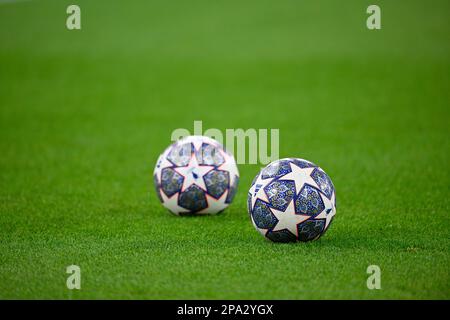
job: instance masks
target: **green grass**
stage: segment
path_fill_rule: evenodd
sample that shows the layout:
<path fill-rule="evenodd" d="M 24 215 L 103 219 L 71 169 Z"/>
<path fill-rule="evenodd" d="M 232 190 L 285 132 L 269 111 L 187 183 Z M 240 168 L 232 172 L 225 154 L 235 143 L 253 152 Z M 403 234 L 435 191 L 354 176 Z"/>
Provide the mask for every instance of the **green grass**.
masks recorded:
<path fill-rule="evenodd" d="M 66 8 L 72 1 L 40 1 L 0 4 L 0 298 L 52 298 L 63 299 L 115 298 L 251 298 L 273 299 L 334 298 L 369 299 L 393 298 L 450 299 L 449 143 L 450 125 L 450 26 L 448 1 L 375 1 L 382 7 L 382 30 L 370 31 L 365 28 L 366 7 L 374 1 L 137 1 L 127 4 L 117 1 L 77 1 L 82 11 L 82 31 L 69 31 L 65 29 Z M 151 176 L 158 155 L 169 144 L 171 131 L 177 128 L 193 129 L 193 120 L 202 120 L 205 128 L 280 128 L 280 157 L 301 157 L 317 163 L 331 176 L 337 191 L 338 210 L 330 230 L 317 242 L 302 244 L 275 244 L 265 240 L 253 228 L 246 212 L 246 192 L 260 165 L 240 165 L 241 182 L 236 199 L 223 215 L 209 217 L 181 218 L 170 215 L 156 199 Z M 66 287 L 66 265 L 79 264 L 82 274 L 82 290 L 69 291 Z M 382 290 L 368 290 L 366 268 L 373 263 L 382 269 Z"/>

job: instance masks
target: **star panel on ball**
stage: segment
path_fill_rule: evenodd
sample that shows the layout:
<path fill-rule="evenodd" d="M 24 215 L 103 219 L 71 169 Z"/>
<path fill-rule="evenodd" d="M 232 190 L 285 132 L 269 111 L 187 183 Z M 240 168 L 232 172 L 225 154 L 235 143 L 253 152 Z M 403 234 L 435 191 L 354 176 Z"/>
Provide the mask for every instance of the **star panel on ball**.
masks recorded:
<path fill-rule="evenodd" d="M 247 203 L 249 215 L 254 226 L 263 236 L 275 242 L 311 241 L 317 239 L 325 233 L 334 217 L 336 211 L 335 188 L 328 175 L 319 167 L 307 160 L 294 158 L 287 158 L 272 162 L 260 171 L 253 181 L 249 191 Z"/>
<path fill-rule="evenodd" d="M 203 136 L 188 136 L 172 144 L 159 157 L 154 170 L 153 178 L 158 198 L 164 206 L 176 215 L 209 214 L 215 214 L 224 210 L 232 201 L 238 188 L 239 174 L 234 157 L 224 149 L 219 142 L 211 138 Z"/>

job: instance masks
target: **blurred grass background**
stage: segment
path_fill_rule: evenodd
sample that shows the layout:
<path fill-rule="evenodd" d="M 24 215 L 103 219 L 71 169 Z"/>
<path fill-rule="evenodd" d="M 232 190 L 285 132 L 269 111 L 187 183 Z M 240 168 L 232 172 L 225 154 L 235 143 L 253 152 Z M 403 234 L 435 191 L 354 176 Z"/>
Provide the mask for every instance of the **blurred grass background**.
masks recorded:
<path fill-rule="evenodd" d="M 449 143 L 450 26 L 448 1 L 375 1 L 381 8 L 382 30 L 371 31 L 366 28 L 366 8 L 372 1 L 161 1 L 76 1 L 81 9 L 82 31 L 66 30 L 66 8 L 72 1 L 0 1 L 0 298 L 185 298 L 259 298 L 263 299 L 332 298 L 450 298 Z M 253 228 L 246 213 L 246 192 L 260 165 L 240 165 L 241 181 L 236 200 L 222 216 L 184 219 L 172 216 L 160 205 L 154 193 L 151 175 L 158 156 L 170 142 L 170 133 L 177 128 L 193 129 L 193 120 L 203 120 L 203 128 L 280 128 L 280 157 L 301 157 L 317 163 L 330 175 L 337 189 L 338 213 L 328 233 L 315 243 L 284 245 L 268 243 Z M 71 264 L 81 265 L 82 291 L 67 291 L 65 268 Z M 372 263 L 382 267 L 382 291 L 366 289 L 366 267 Z"/>

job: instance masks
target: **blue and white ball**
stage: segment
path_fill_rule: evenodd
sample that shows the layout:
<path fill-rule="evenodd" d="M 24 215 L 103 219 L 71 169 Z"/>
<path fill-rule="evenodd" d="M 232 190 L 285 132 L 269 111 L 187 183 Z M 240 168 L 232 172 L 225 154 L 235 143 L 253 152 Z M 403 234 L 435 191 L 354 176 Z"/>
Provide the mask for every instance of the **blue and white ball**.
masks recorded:
<path fill-rule="evenodd" d="M 160 156 L 155 167 L 153 176 L 157 194 L 162 204 L 173 213 L 177 215 L 210 214 L 215 214 L 221 212 L 232 202 L 237 190 L 239 179 L 239 175 L 234 156 L 224 150 L 222 145 L 214 139 L 203 136 L 188 136 L 170 145 Z"/>
<path fill-rule="evenodd" d="M 294 158 L 285 158 L 271 163 L 260 171 L 253 181 L 248 194 L 248 211 L 254 227 L 265 237 L 275 242 L 311 241 L 317 239 L 324 234 L 329 227 L 336 212 L 336 202 L 335 189 L 330 178 L 321 168 L 306 160 Z"/>

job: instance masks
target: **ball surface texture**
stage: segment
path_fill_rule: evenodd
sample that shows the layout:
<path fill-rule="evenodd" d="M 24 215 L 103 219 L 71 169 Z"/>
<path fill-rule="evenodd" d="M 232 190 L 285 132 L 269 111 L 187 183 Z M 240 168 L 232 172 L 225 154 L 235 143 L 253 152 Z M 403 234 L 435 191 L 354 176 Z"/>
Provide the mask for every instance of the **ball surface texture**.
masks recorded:
<path fill-rule="evenodd" d="M 238 187 L 239 175 L 234 156 L 224 150 L 222 145 L 214 139 L 203 136 L 188 136 L 170 145 L 159 157 L 153 174 L 157 195 L 163 205 L 173 213 L 177 215 L 210 214 L 215 214 L 221 212 L 232 202 Z"/>
<path fill-rule="evenodd" d="M 253 181 L 248 194 L 248 211 L 254 227 L 265 237 L 275 242 L 311 241 L 319 238 L 328 229 L 336 212 L 335 189 L 329 177 L 321 168 L 306 160 L 294 158 L 285 158 L 271 163 L 261 170 Z"/>

